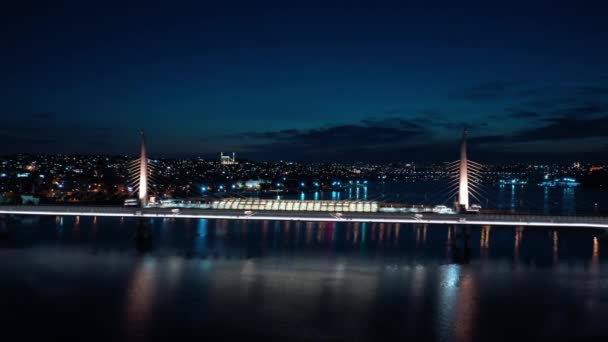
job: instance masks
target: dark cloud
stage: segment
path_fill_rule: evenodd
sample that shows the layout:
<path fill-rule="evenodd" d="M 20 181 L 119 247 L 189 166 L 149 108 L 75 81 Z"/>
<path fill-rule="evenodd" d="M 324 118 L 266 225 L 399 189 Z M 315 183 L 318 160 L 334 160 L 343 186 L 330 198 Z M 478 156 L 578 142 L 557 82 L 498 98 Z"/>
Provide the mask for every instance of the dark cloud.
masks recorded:
<path fill-rule="evenodd" d="M 554 95 L 554 90 L 549 87 L 528 87 L 530 88 L 520 89 L 515 91 L 511 94 L 517 97 L 545 97 L 550 95 Z"/>
<path fill-rule="evenodd" d="M 58 141 L 55 139 L 45 138 L 27 137 L 8 134 L 0 134 L 0 141 L 4 144 L 16 144 L 21 145 L 27 147 L 31 146 L 40 145 L 56 144 Z"/>
<path fill-rule="evenodd" d="M 541 115 L 537 112 L 528 110 L 518 109 L 509 108 L 508 110 L 507 108 L 508 116 L 509 118 L 518 119 L 530 119 L 539 117 Z"/>
<path fill-rule="evenodd" d="M 596 137 L 608 137 L 608 116 L 596 118 L 572 117 L 561 117 L 544 119 L 548 124 L 538 128 L 529 129 L 518 133 L 513 136 L 511 140 L 518 141 L 556 140 L 585 138 Z"/>
<path fill-rule="evenodd" d="M 588 86 L 583 86 L 578 89 L 578 94 L 584 96 L 603 96 L 608 95 L 608 87 Z"/>
<path fill-rule="evenodd" d="M 563 114 L 559 111 L 566 110 L 573 111 L 573 115 L 577 115 L 578 106 L 583 114 L 588 114 L 594 110 L 598 113 L 606 110 L 606 105 L 602 103 L 604 98 L 608 95 L 608 86 L 589 85 L 567 86 L 528 86 L 523 82 L 492 81 L 480 84 L 464 90 L 460 95 L 461 98 L 473 102 L 512 101 L 520 101 L 524 107 L 530 107 L 535 109 L 534 112 L 557 111 L 552 115 L 559 116 Z M 519 118 L 527 118 L 539 116 L 531 113 L 534 111 L 521 111 Z M 518 118 L 518 113 L 515 112 L 511 117 Z"/>
<path fill-rule="evenodd" d="M 605 113 L 608 112 L 608 105 L 601 103 L 597 104 L 586 104 L 575 106 L 563 108 L 554 111 L 550 113 L 552 116 L 559 117 L 577 117 L 586 116 Z"/>
<path fill-rule="evenodd" d="M 95 149 L 95 152 L 105 152 L 104 147 L 117 147 L 114 143 L 116 130 L 110 127 L 75 122 L 59 125 L 55 123 L 59 116 L 57 113 L 45 111 L 28 114 L 2 116 L 7 118 L 0 127 L 0 153 L 21 152 L 43 153 L 60 152 L 73 152 L 86 153 Z M 106 150 L 110 152 L 114 150 Z"/>
<path fill-rule="evenodd" d="M 444 122 L 438 121 L 433 123 L 434 127 L 438 128 L 442 128 L 447 130 L 456 131 L 460 131 L 464 129 L 471 129 L 480 128 L 488 126 L 488 122 Z"/>
<path fill-rule="evenodd" d="M 422 126 L 415 122 L 411 120 L 399 118 L 386 118 L 382 119 L 365 119 L 361 121 L 362 126 L 373 127 L 395 128 L 404 129 L 408 129 L 415 130 L 422 129 Z"/>
<path fill-rule="evenodd" d="M 492 143 L 508 141 L 506 137 L 501 135 L 488 135 L 486 136 L 477 136 L 469 137 L 468 140 L 471 143 L 476 144 Z"/>
<path fill-rule="evenodd" d="M 231 139 L 235 138 L 258 139 L 270 139 L 268 140 L 288 138 L 299 133 L 301 131 L 294 129 L 287 129 L 285 130 L 274 131 L 266 132 L 247 132 L 235 134 L 227 135 L 226 137 Z"/>
<path fill-rule="evenodd" d="M 95 140 L 89 141 L 88 140 L 87 145 L 97 149 L 101 148 L 107 150 L 114 150 L 117 146 L 115 143 L 104 139 L 101 140 Z"/>
<path fill-rule="evenodd" d="M 398 118 L 388 118 L 384 119 L 365 119 L 356 124 L 338 125 L 307 130 L 291 129 L 258 133 L 252 132 L 228 136 L 228 138 L 241 137 L 251 140 L 243 149 L 251 154 L 262 153 L 270 155 L 287 157 L 296 155 L 306 159 L 328 159 L 333 157 L 344 158 L 348 156 L 358 155 L 364 159 L 368 157 L 376 151 L 382 151 L 406 143 L 413 143 L 431 133 L 426 128 L 414 121 Z"/>
<path fill-rule="evenodd" d="M 558 104 L 570 104 L 574 102 L 586 101 L 600 96 L 604 96 L 608 94 L 608 87 L 604 86 L 586 85 L 579 85 L 577 86 L 555 86 L 533 87 L 522 89 L 515 92 L 514 95 L 521 97 L 533 98 L 532 102 L 538 101 L 553 105 Z"/>
<path fill-rule="evenodd" d="M 570 116 L 556 117 L 542 119 L 543 125 L 540 127 L 527 129 L 516 132 L 509 136 L 497 135 L 491 135 L 474 137 L 468 138 L 471 143 L 485 144 L 490 143 L 511 143 L 541 141 L 559 141 L 573 139 L 581 139 L 599 137 L 608 137 L 608 116 L 604 116 L 597 118 L 587 118 L 583 116 L 576 117 Z"/>
<path fill-rule="evenodd" d="M 404 115 L 408 114 L 408 111 L 403 109 L 389 109 L 384 111 L 384 114 L 390 116 L 400 115 Z"/>
<path fill-rule="evenodd" d="M 442 142 L 434 142 L 438 130 L 450 130 L 458 133 L 465 128 L 474 129 L 489 126 L 486 122 L 443 121 L 442 116 L 435 111 L 418 113 L 419 115 L 412 118 L 391 117 L 385 118 L 368 118 L 352 124 L 337 125 L 312 129 L 290 129 L 261 132 L 247 132 L 225 136 L 231 140 L 238 138 L 241 152 L 255 158 L 259 155 L 260 159 L 273 158 L 278 159 L 327 160 L 337 159 L 342 160 L 398 160 L 406 155 L 411 159 L 441 159 L 457 152 L 457 141 L 453 145 Z"/>
<path fill-rule="evenodd" d="M 428 117 L 438 118 L 443 116 L 445 114 L 438 110 L 428 109 L 427 110 L 423 110 L 419 112 L 420 115 Z"/>
<path fill-rule="evenodd" d="M 479 84 L 464 90 L 459 95 L 466 100 L 474 102 L 485 101 L 491 101 L 514 95 L 523 84 L 522 82 L 497 80 Z"/>
<path fill-rule="evenodd" d="M 365 119 L 354 124 L 338 125 L 306 130 L 293 129 L 264 132 L 250 132 L 227 136 L 227 138 L 243 138 L 247 140 L 241 152 L 256 158 L 265 159 L 269 158 L 282 159 L 323 160 L 345 160 L 396 161 L 406 159 L 428 160 L 450 158 L 457 156 L 458 150 L 458 139 L 453 142 L 434 142 L 436 129 L 450 129 L 458 132 L 464 128 L 478 128 L 487 126 L 487 123 L 446 122 L 430 115 L 416 117 L 411 119 L 397 118 L 392 117 L 380 119 L 376 118 Z"/>
<path fill-rule="evenodd" d="M 432 131 L 438 129 L 453 130 L 460 131 L 465 128 L 472 129 L 484 127 L 488 127 L 488 123 L 484 121 L 466 121 L 458 120 L 454 121 L 445 119 L 454 117 L 457 118 L 463 117 L 460 115 L 451 115 L 433 110 L 426 110 L 418 113 L 418 115 L 411 119 L 410 122 L 423 126 Z"/>
<path fill-rule="evenodd" d="M 576 105 L 578 101 L 574 98 L 566 96 L 560 97 L 548 96 L 550 97 L 541 97 L 529 100 L 524 103 L 524 105 L 540 110 L 550 110 L 562 106 L 569 106 Z"/>
<path fill-rule="evenodd" d="M 425 128 L 415 122 L 398 118 L 388 118 L 383 120 L 371 119 L 366 119 L 357 124 L 338 125 L 316 129 L 305 130 L 291 129 L 259 133 L 252 132 L 243 134 L 250 138 L 275 140 L 309 146 L 315 146 L 322 147 L 329 143 L 335 146 L 367 143 L 370 144 L 383 144 L 413 138 L 426 132 Z"/>

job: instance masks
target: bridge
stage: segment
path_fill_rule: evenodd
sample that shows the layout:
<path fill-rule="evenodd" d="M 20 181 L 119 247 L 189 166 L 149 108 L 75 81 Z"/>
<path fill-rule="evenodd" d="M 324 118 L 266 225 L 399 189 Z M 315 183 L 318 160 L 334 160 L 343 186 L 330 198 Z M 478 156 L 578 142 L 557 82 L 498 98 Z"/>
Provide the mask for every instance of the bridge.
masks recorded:
<path fill-rule="evenodd" d="M 333 222 L 354 222 L 421 224 L 428 224 L 514 226 L 565 227 L 608 229 L 608 217 L 561 216 L 488 214 L 459 214 L 451 215 L 431 213 L 420 214 L 373 212 L 366 213 L 360 212 L 345 213 L 317 212 L 261 211 L 226 210 L 218 209 L 182 209 L 178 210 L 165 208 L 139 208 L 112 206 L 0 206 L 0 215 L 70 216 L 154 218 L 183 218 L 206 219 L 255 220 L 300 221 Z"/>
<path fill-rule="evenodd" d="M 342 222 L 396 223 L 417 224 L 485 225 L 572 227 L 608 229 L 608 217 L 559 216 L 514 214 L 510 215 L 484 214 L 475 210 L 473 206 L 469 206 L 469 195 L 475 197 L 475 186 L 481 165 L 467 159 L 466 129 L 463 133 L 460 152 L 460 160 L 450 166 L 456 176 L 453 186 L 458 190 L 458 214 L 447 214 L 429 212 L 417 213 L 400 211 L 388 204 L 366 201 L 314 201 L 314 204 L 306 203 L 306 209 L 303 205 L 291 203 L 289 207 L 286 200 L 259 200 L 248 207 L 239 207 L 208 204 L 205 208 L 161 208 L 149 204 L 148 185 L 149 170 L 146 144 L 142 132 L 139 164 L 132 165 L 139 169 L 138 194 L 140 207 L 102 206 L 76 206 L 64 205 L 36 206 L 0 206 L 0 215 L 77 216 L 92 216 L 154 218 L 181 218 L 259 220 Z M 469 176 L 473 176 L 473 182 L 469 182 Z"/>

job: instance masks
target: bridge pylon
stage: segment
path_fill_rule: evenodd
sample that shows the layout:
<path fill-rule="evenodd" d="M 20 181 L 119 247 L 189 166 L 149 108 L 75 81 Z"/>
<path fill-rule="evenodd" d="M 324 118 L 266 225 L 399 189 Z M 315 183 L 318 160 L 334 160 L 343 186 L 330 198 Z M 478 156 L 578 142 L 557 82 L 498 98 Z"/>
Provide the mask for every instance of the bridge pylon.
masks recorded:
<path fill-rule="evenodd" d="M 141 135 L 140 165 L 139 186 L 139 200 L 142 207 L 148 205 L 148 160 L 145 139 L 143 131 L 142 130 Z"/>
<path fill-rule="evenodd" d="M 460 153 L 459 178 L 459 198 L 458 202 L 460 210 L 467 210 L 469 207 L 469 200 L 468 177 L 468 170 L 467 147 L 466 142 L 467 134 L 467 130 L 464 128 L 463 132 Z"/>

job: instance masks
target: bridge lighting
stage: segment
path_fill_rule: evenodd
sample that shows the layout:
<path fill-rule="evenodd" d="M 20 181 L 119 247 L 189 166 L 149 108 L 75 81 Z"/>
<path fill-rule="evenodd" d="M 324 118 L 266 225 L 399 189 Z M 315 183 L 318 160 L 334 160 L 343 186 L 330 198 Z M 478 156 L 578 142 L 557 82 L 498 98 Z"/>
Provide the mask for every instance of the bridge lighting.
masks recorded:
<path fill-rule="evenodd" d="M 141 133 L 141 142 L 139 164 L 140 171 L 139 176 L 139 199 L 142 206 L 146 206 L 148 203 L 148 178 L 149 174 L 147 150 L 143 130 Z"/>

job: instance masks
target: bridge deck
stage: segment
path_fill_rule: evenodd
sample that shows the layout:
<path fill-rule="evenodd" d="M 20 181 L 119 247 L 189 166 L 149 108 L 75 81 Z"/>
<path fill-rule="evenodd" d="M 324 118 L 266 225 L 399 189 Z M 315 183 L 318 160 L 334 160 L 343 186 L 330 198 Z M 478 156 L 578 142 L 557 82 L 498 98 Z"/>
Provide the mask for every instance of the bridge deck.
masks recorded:
<path fill-rule="evenodd" d="M 548 226 L 555 227 L 583 227 L 608 229 L 608 217 L 578 216 L 510 215 L 471 214 L 467 215 L 456 215 L 425 213 L 420 217 L 405 213 L 344 213 L 338 218 L 334 213 L 322 212 L 255 211 L 249 216 L 244 211 L 204 209 L 180 209 L 180 213 L 173 213 L 171 209 L 155 208 L 142 208 L 111 206 L 0 206 L 0 214 L 15 215 L 87 216 L 129 217 L 190 218 L 223 219 L 258 220 L 320 221 L 325 222 L 368 222 L 391 223 L 420 223 L 461 225 L 465 224 L 476 225 Z"/>

